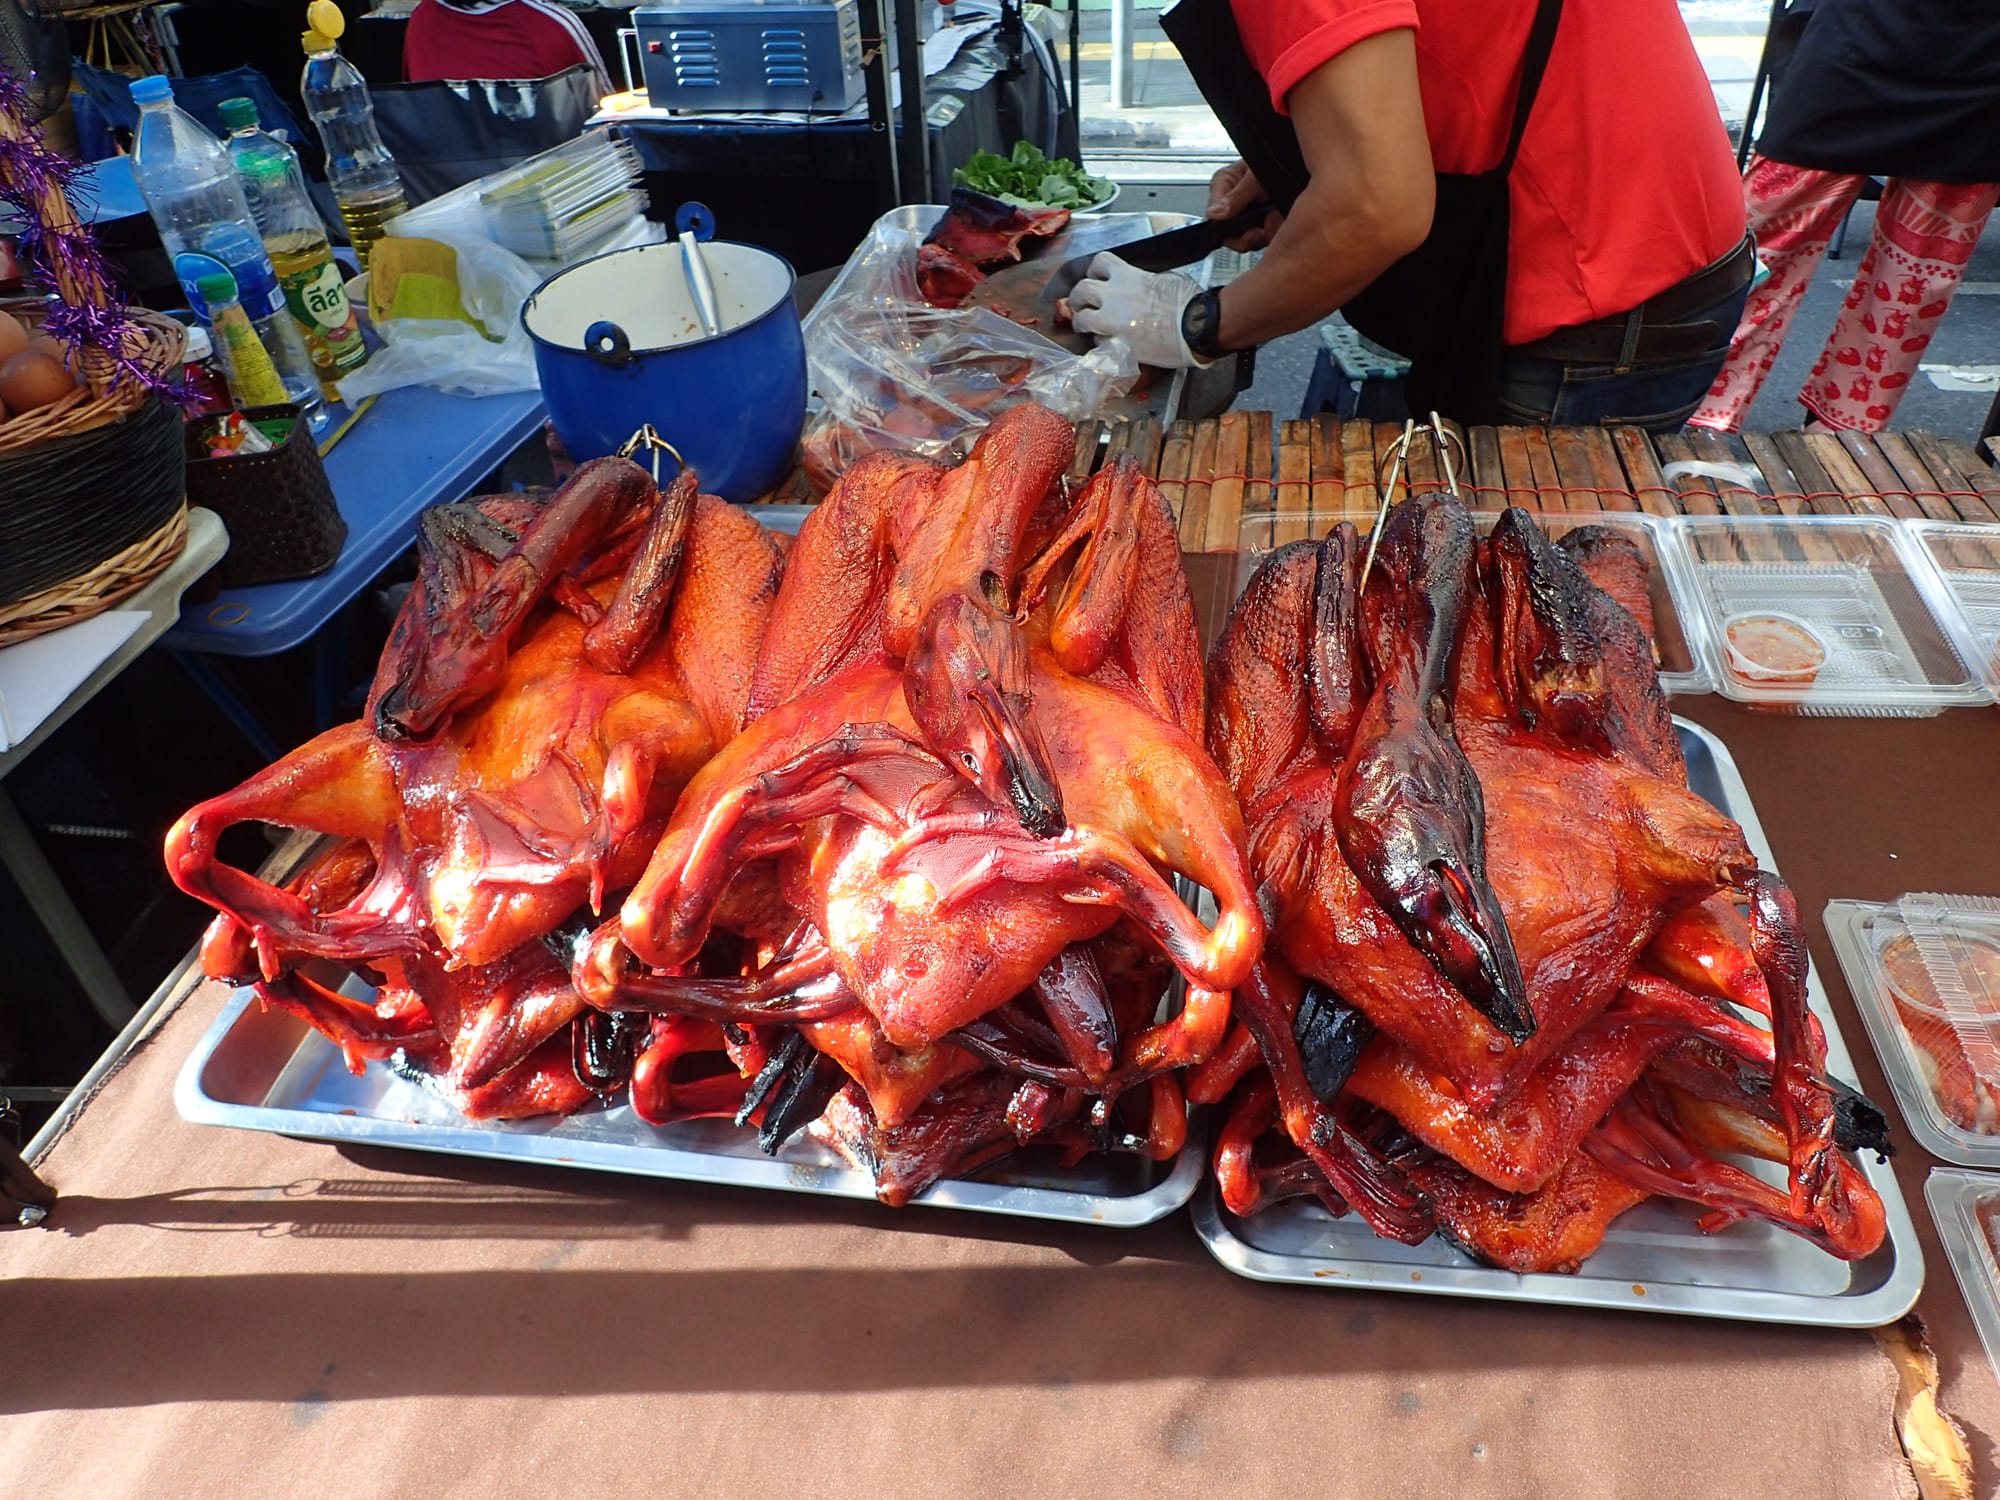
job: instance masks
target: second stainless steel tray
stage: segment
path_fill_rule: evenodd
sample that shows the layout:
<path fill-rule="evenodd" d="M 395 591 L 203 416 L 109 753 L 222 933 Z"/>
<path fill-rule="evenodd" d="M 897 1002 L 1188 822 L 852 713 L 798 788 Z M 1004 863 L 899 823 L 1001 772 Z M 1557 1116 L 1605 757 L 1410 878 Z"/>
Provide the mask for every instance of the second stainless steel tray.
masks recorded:
<path fill-rule="evenodd" d="M 626 1105 L 554 1119 L 501 1122 L 468 1121 L 444 1099 L 374 1063 L 361 1076 L 348 1072 L 338 1048 L 287 1014 L 263 1009 L 248 989 L 235 992 L 176 1078 L 175 1102 L 182 1117 L 195 1123 L 263 1131 L 333 1142 L 383 1146 L 690 1181 L 873 1200 L 872 1179 L 801 1135 L 770 1158 L 759 1152 L 753 1131 L 722 1120 L 699 1120 L 658 1127 L 645 1123 Z M 1133 1156 L 1088 1160 L 1074 1168 L 1001 1170 L 983 1179 L 942 1181 L 912 1201 L 916 1204 L 1116 1227 L 1150 1223 L 1178 1209 L 1192 1195 L 1206 1157 L 1199 1134 L 1193 1133 L 1175 1161 L 1159 1165 Z"/>
<path fill-rule="evenodd" d="M 1410 1248 L 1378 1238 L 1354 1218 L 1335 1219 L 1305 1200 L 1291 1200 L 1245 1220 L 1224 1211 L 1209 1182 L 1192 1208 L 1197 1232 L 1224 1267 L 1252 1279 L 1316 1286 L 1347 1286 L 1526 1302 L 1674 1313 L 1746 1321 L 1871 1328 L 1893 1321 L 1915 1304 L 1925 1269 L 1910 1217 L 1891 1167 L 1864 1155 L 1862 1168 L 1884 1202 L 1888 1234 L 1876 1253 L 1858 1262 L 1842 1262 L 1794 1235 L 1760 1221 L 1738 1223 L 1713 1236 L 1699 1232 L 1690 1206 L 1651 1201 L 1618 1218 L 1598 1251 L 1574 1275 L 1513 1273 L 1482 1266 L 1435 1239 Z M 1777 869 L 1735 764 L 1720 740 L 1698 725 L 1677 719 L 1692 787 L 1739 822 L 1763 869 Z M 1810 1003 L 1826 1028 L 1829 1072 L 1851 1083 L 1855 1072 L 1816 975 L 1810 982 Z M 1763 1174 L 1783 1182 L 1774 1167 Z"/>

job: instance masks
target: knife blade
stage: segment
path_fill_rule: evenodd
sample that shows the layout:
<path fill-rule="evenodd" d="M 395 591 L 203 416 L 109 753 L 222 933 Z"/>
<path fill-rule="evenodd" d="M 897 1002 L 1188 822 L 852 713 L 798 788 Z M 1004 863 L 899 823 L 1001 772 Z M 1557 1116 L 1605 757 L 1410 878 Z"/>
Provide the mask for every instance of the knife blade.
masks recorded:
<path fill-rule="evenodd" d="M 1110 248 L 1108 252 L 1140 270 L 1158 273 L 1191 264 L 1222 248 L 1226 242 L 1262 225 L 1273 207 L 1268 202 L 1256 204 L 1225 220 L 1206 220 Z M 1063 264 L 1062 274 L 1072 286 L 1084 276 L 1097 252 L 1071 258 Z"/>

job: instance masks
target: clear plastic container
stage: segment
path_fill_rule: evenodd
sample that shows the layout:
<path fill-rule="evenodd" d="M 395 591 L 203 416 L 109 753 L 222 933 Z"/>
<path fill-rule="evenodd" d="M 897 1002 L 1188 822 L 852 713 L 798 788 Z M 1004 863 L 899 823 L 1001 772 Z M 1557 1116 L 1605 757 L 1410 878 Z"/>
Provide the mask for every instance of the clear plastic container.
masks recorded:
<path fill-rule="evenodd" d="M 1933 1155 L 1961 1165 L 2000 1168 L 2000 903 L 1988 898 L 1912 894 L 1891 903 L 1831 901 L 1824 912 L 1826 929 L 1912 1138 Z"/>
<path fill-rule="evenodd" d="M 2000 1373 L 2000 1175 L 1940 1167 L 1929 1173 L 1924 1194 L 1948 1259 L 1990 1364 Z"/>
<path fill-rule="evenodd" d="M 135 133 L 132 170 L 191 308 L 207 320 L 207 309 L 197 286 L 202 276 L 227 270 L 235 281 L 243 309 L 277 369 L 289 399 L 311 412 L 321 407 L 319 383 L 302 340 L 285 306 L 284 296 L 228 151 L 197 121 L 174 105 L 170 81 L 158 75 L 135 81 L 131 92 L 142 113 Z"/>
<path fill-rule="evenodd" d="M 1969 624 L 1981 652 L 1981 663 L 1988 685 L 2000 695 L 2000 528 L 1929 521 L 1908 523 L 1908 529 L 1926 553 Z"/>
<path fill-rule="evenodd" d="M 1682 517 L 1668 524 L 1684 559 L 1690 611 L 1700 615 L 1703 627 L 1696 632 L 1719 691 L 1737 701 L 1813 714 L 1926 716 L 1951 706 L 1975 706 L 1993 701 L 1975 633 L 1924 551 L 1895 520 L 1873 517 L 1724 517 Z M 1759 617 L 1788 619 L 1823 649 L 1823 660 L 1811 672 L 1769 672 L 1729 650 L 1730 629 Z"/>
<path fill-rule="evenodd" d="M 1713 674 L 1695 638 L 1703 626 L 1698 613 L 1687 609 L 1683 558 L 1671 541 L 1671 522 L 1638 512 L 1536 513 L 1536 521 L 1553 540 L 1588 527 L 1605 527 L 1631 539 L 1648 564 L 1655 650 L 1662 687 L 1671 696 L 1705 693 L 1714 690 Z M 1323 536 L 1331 525 L 1324 517 L 1317 521 L 1281 510 L 1245 516 L 1230 598 L 1239 595 L 1259 566 L 1280 545 L 1309 536 Z M 1482 537 L 1490 532 L 1501 513 L 1488 509 L 1475 509 L 1475 522 Z"/>

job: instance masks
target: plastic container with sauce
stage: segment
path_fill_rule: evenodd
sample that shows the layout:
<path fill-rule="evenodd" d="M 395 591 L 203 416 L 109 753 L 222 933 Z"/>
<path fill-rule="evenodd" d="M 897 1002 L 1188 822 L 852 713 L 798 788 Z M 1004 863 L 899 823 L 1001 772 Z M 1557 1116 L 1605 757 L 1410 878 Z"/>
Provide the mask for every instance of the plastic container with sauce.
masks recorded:
<path fill-rule="evenodd" d="M 1741 681 L 1762 685 L 1810 686 L 1826 663 L 1828 652 L 1825 642 L 1813 627 L 1797 616 L 1764 610 L 1735 616 L 1724 623 L 1726 663 L 1730 673 Z"/>
<path fill-rule="evenodd" d="M 1689 609 L 1703 624 L 1690 635 L 1704 646 L 1719 692 L 1740 702 L 1810 714 L 1928 716 L 1951 706 L 1976 706 L 1994 701 L 1978 636 L 1930 557 L 1894 518 L 1871 516 L 1735 516 L 1683 516 L 1670 524 L 1688 585 Z"/>
<path fill-rule="evenodd" d="M 1825 925 L 1911 1136 L 1933 1155 L 1962 1165 L 2000 1168 L 2000 904 L 1982 898 L 1910 895 L 1894 903 L 1830 902 L 1825 910 Z"/>

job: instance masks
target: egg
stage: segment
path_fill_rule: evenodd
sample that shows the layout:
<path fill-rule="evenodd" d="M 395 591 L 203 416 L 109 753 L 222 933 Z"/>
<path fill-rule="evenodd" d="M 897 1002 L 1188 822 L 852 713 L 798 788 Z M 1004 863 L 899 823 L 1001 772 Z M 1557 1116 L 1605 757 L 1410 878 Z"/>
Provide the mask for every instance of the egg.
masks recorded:
<path fill-rule="evenodd" d="M 74 389 L 74 383 L 60 362 L 39 351 L 31 349 L 16 354 L 0 366 L 0 403 L 17 413 L 45 406 L 61 399 Z"/>
<path fill-rule="evenodd" d="M 0 310 L 0 363 L 4 363 L 29 346 L 30 336 L 27 326 L 6 312 Z"/>
<path fill-rule="evenodd" d="M 81 351 L 64 342 L 46 334 L 38 334 L 30 342 L 29 349 L 45 354 L 58 363 L 68 372 L 74 384 L 83 384 L 80 359 Z"/>

